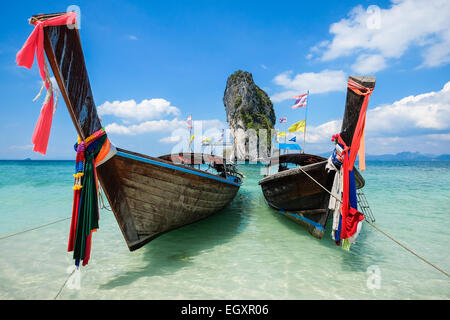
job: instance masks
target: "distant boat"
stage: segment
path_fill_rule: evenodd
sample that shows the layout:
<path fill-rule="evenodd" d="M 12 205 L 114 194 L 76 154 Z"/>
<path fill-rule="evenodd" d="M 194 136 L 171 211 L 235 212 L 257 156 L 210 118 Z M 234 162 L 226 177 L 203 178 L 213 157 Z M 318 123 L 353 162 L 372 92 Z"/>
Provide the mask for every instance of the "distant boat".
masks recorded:
<path fill-rule="evenodd" d="M 228 163 L 221 157 L 209 155 L 188 153 L 158 157 L 153 157 L 118 148 L 115 154 L 97 167 L 97 175 L 128 247 L 132 252 L 159 236 L 167 232 L 205 218 L 225 208 L 234 198 L 243 182 L 234 164 Z M 65 26 L 45 26 L 44 49 L 58 85 L 79 136 L 84 140 L 102 128 L 97 112 L 92 93 L 86 68 L 78 29 Z M 31 20 L 44 20 L 62 15 L 62 14 L 34 15 Z M 208 166 L 208 171 L 199 169 L 201 165 Z"/>
<path fill-rule="evenodd" d="M 268 166 L 278 165 L 278 172 L 269 174 L 259 181 L 265 199 L 269 206 L 279 211 L 288 218 L 305 227 L 315 237 L 321 239 L 330 213 L 328 206 L 330 195 L 302 171 L 307 173 L 330 192 L 333 184 L 335 171 L 326 171 L 327 159 L 317 155 L 302 153 L 283 154 L 271 160 Z M 349 89 L 347 95 L 345 111 L 340 135 L 347 145 L 351 145 L 352 140 L 364 98 Z M 350 79 L 367 88 L 373 88 L 375 84 L 375 77 L 361 77 L 351 76 Z M 360 173 L 354 168 L 356 184 L 357 189 L 363 188 L 365 182 Z"/>

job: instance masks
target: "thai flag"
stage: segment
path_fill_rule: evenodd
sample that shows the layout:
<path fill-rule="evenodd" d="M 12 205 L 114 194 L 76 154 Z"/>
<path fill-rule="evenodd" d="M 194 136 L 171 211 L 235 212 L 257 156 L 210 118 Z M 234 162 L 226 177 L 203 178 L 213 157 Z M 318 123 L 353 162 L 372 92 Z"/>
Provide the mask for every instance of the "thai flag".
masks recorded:
<path fill-rule="evenodd" d="M 294 96 L 293 99 L 296 99 L 294 106 L 290 107 L 293 109 L 300 107 L 306 107 L 307 103 L 307 95 L 309 94 L 302 94 L 304 95 Z"/>
<path fill-rule="evenodd" d="M 187 121 L 186 121 L 188 125 L 188 129 L 191 129 L 192 127 L 192 116 L 190 115 L 187 119 Z"/>
<path fill-rule="evenodd" d="M 284 117 L 280 119 L 280 123 L 287 123 L 287 117 Z"/>

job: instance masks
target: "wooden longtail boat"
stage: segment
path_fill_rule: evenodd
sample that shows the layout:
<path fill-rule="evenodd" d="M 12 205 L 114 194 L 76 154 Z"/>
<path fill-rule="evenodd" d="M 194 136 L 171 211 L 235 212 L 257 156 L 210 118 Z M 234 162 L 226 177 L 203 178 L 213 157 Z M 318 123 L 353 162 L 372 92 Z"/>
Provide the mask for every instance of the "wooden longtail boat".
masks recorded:
<path fill-rule="evenodd" d="M 124 237 L 130 251 L 137 249 L 164 233 L 205 218 L 221 210 L 231 202 L 237 193 L 241 184 L 241 180 L 233 165 L 224 163 L 224 158 L 198 154 L 168 155 L 157 158 L 117 148 L 117 152 L 105 162 L 97 167 L 98 178 Z M 57 83 L 68 109 L 78 134 L 83 140 L 102 128 L 101 122 L 98 116 L 91 89 L 85 63 L 78 30 L 65 26 L 44 26 L 44 49 Z M 62 14 L 37 15 L 32 17 L 30 21 L 45 20 Z M 209 163 L 208 169 L 215 169 L 216 173 L 208 172 L 194 166 Z"/>
<path fill-rule="evenodd" d="M 290 219 L 302 225 L 315 237 L 321 239 L 330 213 L 328 206 L 330 194 L 321 188 L 311 177 L 327 189 L 331 192 L 335 171 L 326 171 L 327 159 L 317 155 L 301 153 L 295 154 L 285 154 L 271 160 L 268 166 L 278 165 L 278 172 L 268 175 L 259 181 L 265 199 L 269 206 L 279 211 Z M 362 106 L 364 98 L 348 88 L 344 116 L 340 135 L 347 145 L 351 144 Z M 350 79 L 367 88 L 373 88 L 375 84 L 375 77 L 367 77 L 351 76 Z M 354 170 L 357 190 L 362 188 L 366 182 L 355 167 Z M 308 177 L 303 171 L 312 176 Z"/>

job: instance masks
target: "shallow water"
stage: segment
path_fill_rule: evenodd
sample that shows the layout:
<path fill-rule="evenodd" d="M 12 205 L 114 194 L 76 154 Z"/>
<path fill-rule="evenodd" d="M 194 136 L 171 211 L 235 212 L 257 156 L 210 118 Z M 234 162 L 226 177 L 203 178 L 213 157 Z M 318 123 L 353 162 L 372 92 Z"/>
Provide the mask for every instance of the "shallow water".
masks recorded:
<path fill-rule="evenodd" d="M 71 279 L 59 296 L 60 299 L 450 299 L 450 281 L 443 275 L 365 224 L 357 243 L 348 252 L 334 245 L 330 236 L 330 222 L 322 240 L 313 239 L 306 230 L 266 206 L 258 183 L 261 167 L 257 165 L 241 165 L 240 169 L 247 177 L 235 200 L 224 210 L 204 220 L 165 234 L 135 252 L 129 252 L 115 219 L 110 211 L 102 210 L 99 230 L 94 236 L 92 257 L 88 266 L 81 269 L 79 287 Z M 450 272 L 449 226 L 450 222 L 450 162 L 367 162 L 365 193 L 377 220 L 376 225 L 444 270 Z M 72 207 L 73 161 L 0 161 L 0 237 L 70 216 Z M 0 240 L 0 299 L 53 299 L 69 275 L 73 264 L 71 254 L 66 252 L 70 221 L 66 220 L 43 228 Z"/>

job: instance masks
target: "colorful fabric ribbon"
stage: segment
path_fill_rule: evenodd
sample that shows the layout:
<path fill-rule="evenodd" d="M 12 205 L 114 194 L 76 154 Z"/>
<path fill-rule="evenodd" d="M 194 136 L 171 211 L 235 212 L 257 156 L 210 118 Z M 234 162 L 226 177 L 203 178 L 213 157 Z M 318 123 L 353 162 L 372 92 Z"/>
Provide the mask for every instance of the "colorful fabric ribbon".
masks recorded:
<path fill-rule="evenodd" d="M 356 234 L 358 222 L 363 220 L 364 218 L 363 214 L 357 210 L 356 186 L 354 174 L 353 170 L 350 169 L 351 154 L 350 149 L 345 143 L 340 136 L 337 136 L 337 143 L 344 148 L 341 154 L 343 161 L 341 169 L 343 174 L 343 184 L 342 197 L 341 214 L 340 227 L 337 233 L 336 244 L 340 246 L 340 240 L 349 238 Z M 357 149 L 352 151 L 357 154 Z"/>
<path fill-rule="evenodd" d="M 16 61 L 18 65 L 31 69 L 34 61 L 35 51 L 40 73 L 43 80 L 49 96 L 45 101 L 40 113 L 40 115 L 32 136 L 32 143 L 34 144 L 33 151 L 46 154 L 52 122 L 54 105 L 53 92 L 49 78 L 48 71 L 45 67 L 44 48 L 44 27 L 49 26 L 55 26 L 72 24 L 76 23 L 76 12 L 71 12 L 66 14 L 45 20 L 37 20 L 32 22 L 35 26 L 34 30 L 28 38 L 20 51 L 16 54 Z"/>
<path fill-rule="evenodd" d="M 68 247 L 69 252 L 74 251 L 73 256 L 77 267 L 81 260 L 83 266 L 87 265 L 90 258 L 92 235 L 99 227 L 98 188 L 97 176 L 95 167 L 98 162 L 102 160 L 109 152 L 111 145 L 103 128 L 86 139 L 75 144 L 75 148 L 77 152 L 76 163 L 73 208 Z"/>
<path fill-rule="evenodd" d="M 356 183 L 353 168 L 357 153 L 360 152 L 360 169 L 365 170 L 364 143 L 364 135 L 366 114 L 369 98 L 374 88 L 367 88 L 349 78 L 348 84 L 348 88 L 358 95 L 364 96 L 364 99 L 350 147 L 346 145 L 342 137 L 338 134 L 332 136 L 332 141 L 336 141 L 337 148 L 343 152 L 333 154 L 331 161 L 342 162 L 341 168 L 343 180 L 341 212 L 339 223 L 339 227 L 335 234 L 336 245 L 340 245 L 341 240 L 345 240 L 345 249 L 349 250 L 351 243 L 355 240 L 358 233 L 358 223 L 364 219 L 363 214 L 357 210 Z M 347 240 L 351 237 L 351 241 Z"/>

